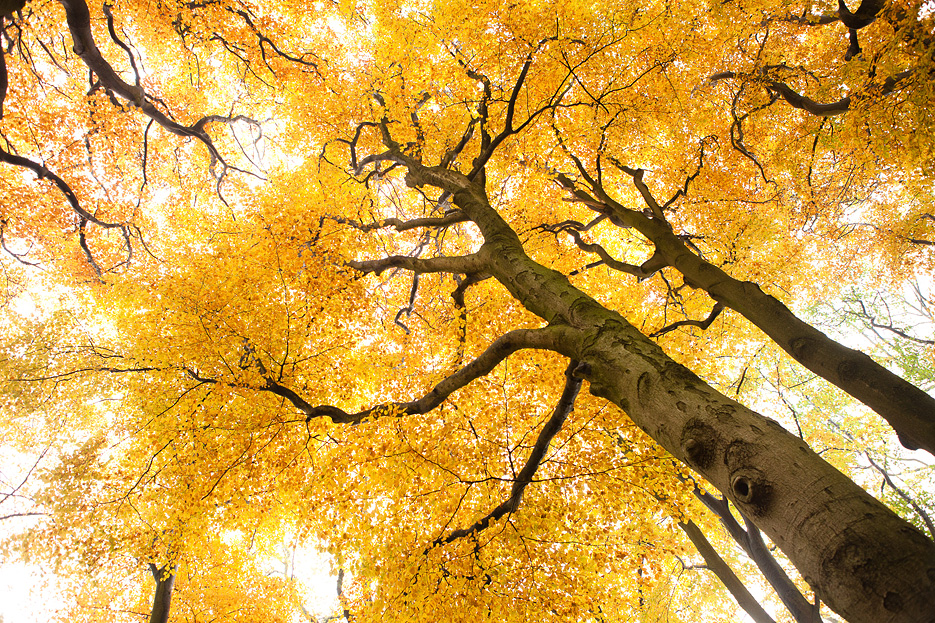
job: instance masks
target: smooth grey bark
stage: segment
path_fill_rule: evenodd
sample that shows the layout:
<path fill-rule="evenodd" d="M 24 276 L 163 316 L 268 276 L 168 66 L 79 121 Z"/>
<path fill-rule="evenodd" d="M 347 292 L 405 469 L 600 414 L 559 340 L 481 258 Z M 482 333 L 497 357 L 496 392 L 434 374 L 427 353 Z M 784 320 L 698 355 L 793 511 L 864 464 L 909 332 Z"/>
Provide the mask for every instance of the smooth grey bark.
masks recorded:
<path fill-rule="evenodd" d="M 689 370 L 671 359 L 662 349 L 615 312 L 605 308 L 572 285 L 565 276 L 528 258 L 516 233 L 489 204 L 484 188 L 461 174 L 438 167 L 427 167 L 392 148 L 386 157 L 408 167 L 407 184 L 413 187 L 431 185 L 452 194 L 454 203 L 477 224 L 486 240 L 477 255 L 489 273 L 529 310 L 554 326 L 566 326 L 565 340 L 554 349 L 580 362 L 592 394 L 611 400 L 657 442 L 712 483 L 780 547 L 824 602 L 853 623 L 935 623 L 935 544 L 812 451 L 802 440 L 784 430 L 781 426 L 717 392 Z"/>

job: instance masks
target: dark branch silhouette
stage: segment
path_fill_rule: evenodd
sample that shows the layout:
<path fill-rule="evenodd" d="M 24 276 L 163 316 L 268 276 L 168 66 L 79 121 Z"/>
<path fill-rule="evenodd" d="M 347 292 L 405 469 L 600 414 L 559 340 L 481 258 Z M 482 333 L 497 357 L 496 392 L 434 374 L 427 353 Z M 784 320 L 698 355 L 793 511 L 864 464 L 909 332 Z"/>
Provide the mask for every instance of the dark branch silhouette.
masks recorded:
<path fill-rule="evenodd" d="M 560 398 L 552 414 L 541 430 L 524 466 L 514 479 L 510 496 L 489 513 L 469 527 L 453 531 L 445 537 L 436 540 L 434 544 L 450 543 L 456 540 L 470 536 L 487 528 L 491 521 L 496 521 L 508 514 L 514 513 L 519 507 L 524 492 L 544 459 L 550 443 L 561 428 L 574 407 L 574 403 L 581 387 L 582 381 L 578 368 L 579 362 L 571 360 L 565 371 L 566 381 Z"/>

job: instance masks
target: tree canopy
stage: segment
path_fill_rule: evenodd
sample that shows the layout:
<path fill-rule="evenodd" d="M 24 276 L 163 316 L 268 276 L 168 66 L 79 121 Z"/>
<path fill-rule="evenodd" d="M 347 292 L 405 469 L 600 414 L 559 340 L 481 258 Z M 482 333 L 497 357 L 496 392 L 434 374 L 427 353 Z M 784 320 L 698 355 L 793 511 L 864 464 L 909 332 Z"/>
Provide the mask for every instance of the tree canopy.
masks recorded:
<path fill-rule="evenodd" d="M 321 616 L 350 621 L 733 621 L 735 601 L 757 621 L 935 622 L 935 536 L 929 511 L 935 435 L 931 326 L 913 333 L 909 313 L 884 303 L 915 283 L 914 310 L 929 321 L 935 241 L 935 79 L 932 4 L 915 0 L 824 2 L 738 0 L 685 2 L 323 1 L 319 2 L 14 0 L 3 4 L 0 43 L 0 237 L 4 273 L 2 389 L 4 555 L 55 570 L 62 601 L 60 620 L 290 621 Z M 313 614 L 289 552 L 318 549 L 334 567 L 337 611 Z M 870 332 L 870 344 L 845 344 L 858 327 Z"/>

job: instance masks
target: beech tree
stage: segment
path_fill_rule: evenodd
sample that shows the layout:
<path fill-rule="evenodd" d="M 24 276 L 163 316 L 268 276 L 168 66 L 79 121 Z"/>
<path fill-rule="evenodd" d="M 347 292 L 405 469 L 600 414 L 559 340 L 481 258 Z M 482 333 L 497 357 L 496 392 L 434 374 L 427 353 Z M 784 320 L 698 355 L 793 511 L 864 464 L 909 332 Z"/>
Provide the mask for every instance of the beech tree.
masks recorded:
<path fill-rule="evenodd" d="M 896 287 L 933 268 L 933 11 L 922 2 L 804 3 L 664 3 L 336 2 L 299 5 L 221 1 L 33 2 L 3 5 L 0 241 L 5 252 L 4 434 L 28 469 L 3 493 L 4 519 L 32 519 L 4 547 L 27 560 L 49 562 L 74 583 L 62 619 L 286 620 L 304 608 L 298 579 L 265 573 L 262 565 L 286 544 L 320 547 L 334 562 L 341 617 L 350 620 L 630 620 L 727 619 L 726 606 L 676 597 L 672 565 L 694 546 L 753 618 L 766 621 L 706 539 L 718 518 L 761 569 L 795 620 L 820 620 L 821 604 L 853 622 L 935 622 L 935 542 L 848 477 L 861 456 L 822 457 L 810 446 L 820 441 L 744 406 L 761 400 L 763 384 L 746 380 L 751 361 L 761 356 L 818 376 L 875 412 L 864 425 L 913 449 L 935 454 L 935 398 L 872 358 L 830 338 L 794 313 L 803 302 L 839 298 L 852 278 L 872 266 L 878 287 Z M 760 531 L 781 550 L 787 569 L 769 553 Z"/>

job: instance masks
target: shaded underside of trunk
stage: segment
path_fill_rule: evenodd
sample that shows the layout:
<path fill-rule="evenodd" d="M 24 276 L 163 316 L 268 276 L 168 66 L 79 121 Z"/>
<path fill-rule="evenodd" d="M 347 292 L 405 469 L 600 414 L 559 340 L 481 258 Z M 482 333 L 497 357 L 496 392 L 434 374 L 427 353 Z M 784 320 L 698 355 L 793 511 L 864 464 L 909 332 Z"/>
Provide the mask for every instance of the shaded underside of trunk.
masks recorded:
<path fill-rule="evenodd" d="M 782 549 L 817 593 L 830 607 L 851 621 L 925 623 L 935 622 L 935 544 L 818 456 L 802 441 L 774 422 L 716 392 L 695 375 L 672 360 L 629 325 L 610 319 L 581 359 L 591 363 L 591 391 L 619 405 L 650 436 L 719 489 Z"/>

